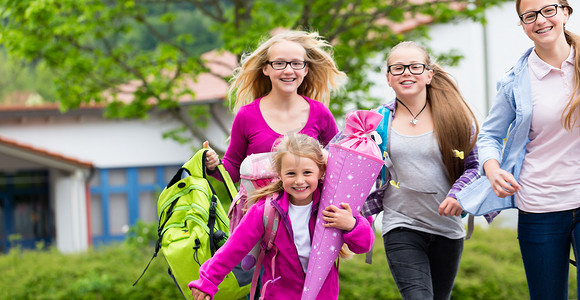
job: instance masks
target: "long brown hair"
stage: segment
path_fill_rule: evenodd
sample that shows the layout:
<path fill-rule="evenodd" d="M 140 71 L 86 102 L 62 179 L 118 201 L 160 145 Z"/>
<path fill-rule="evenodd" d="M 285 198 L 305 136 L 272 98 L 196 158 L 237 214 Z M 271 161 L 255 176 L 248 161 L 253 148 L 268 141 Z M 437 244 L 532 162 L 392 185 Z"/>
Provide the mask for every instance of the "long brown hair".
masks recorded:
<path fill-rule="evenodd" d="M 425 48 L 419 44 L 411 41 L 407 41 L 400 43 L 394 47 L 389 54 L 387 61 L 388 62 L 393 52 L 398 48 L 415 47 L 424 53 L 424 60 L 428 70 L 433 70 L 433 76 L 429 85 L 427 85 L 427 102 L 429 103 L 433 116 L 434 130 L 442 157 L 443 162 L 448 173 L 450 181 L 453 182 L 459 178 L 464 172 L 464 159 L 457 157 L 456 151 L 464 152 L 464 158 L 472 151 L 476 143 L 476 139 L 479 129 L 476 118 L 461 94 L 456 84 L 449 74 L 433 61 Z"/>
<path fill-rule="evenodd" d="M 337 68 L 332 56 L 332 46 L 327 42 L 316 32 L 292 31 L 286 31 L 275 35 L 261 43 L 256 50 L 242 58 L 241 66 L 235 69 L 228 92 L 231 102 L 235 95 L 235 104 L 234 111 L 260 97 L 267 95 L 272 89 L 270 79 L 263 74 L 262 69 L 267 64 L 270 48 L 275 44 L 284 40 L 298 43 L 305 49 L 308 73 L 297 91 L 299 94 L 321 102 L 328 106 L 331 91 L 340 87 L 346 80 L 346 75 Z"/>
<path fill-rule="evenodd" d="M 575 52 L 574 81 L 574 88 L 570 99 L 562 113 L 561 119 L 562 125 L 565 129 L 570 131 L 575 127 L 580 125 L 578 124 L 580 115 L 580 95 L 576 95 L 580 90 L 580 47 L 580 36 L 577 35 L 568 30 L 564 29 L 564 33 L 567 43 L 574 48 Z M 574 11 L 567 0 L 559 0 L 558 3 L 568 10 L 568 14 L 570 17 Z M 523 0 L 516 0 L 516 9 L 518 16 L 522 13 L 520 9 L 521 1 Z"/>

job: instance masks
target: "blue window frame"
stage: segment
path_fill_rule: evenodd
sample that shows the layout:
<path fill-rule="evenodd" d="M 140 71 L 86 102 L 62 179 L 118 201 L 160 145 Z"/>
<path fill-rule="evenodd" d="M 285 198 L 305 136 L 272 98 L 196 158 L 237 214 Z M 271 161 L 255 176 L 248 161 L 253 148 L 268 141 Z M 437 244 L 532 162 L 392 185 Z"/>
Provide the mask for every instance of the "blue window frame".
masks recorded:
<path fill-rule="evenodd" d="M 125 240 L 128 227 L 135 225 L 137 221 L 151 219 L 151 216 L 141 216 L 145 211 L 152 215 L 152 208 L 156 218 L 156 203 L 157 197 L 170 179 L 169 175 L 178 170 L 180 166 L 157 166 L 142 168 L 97 169 L 90 185 L 91 203 L 91 227 L 93 245 L 106 244 L 117 241 Z M 153 207 L 146 209 L 142 208 L 141 205 L 150 205 Z M 150 198 L 152 203 L 147 204 Z M 143 180 L 144 176 L 148 178 Z"/>

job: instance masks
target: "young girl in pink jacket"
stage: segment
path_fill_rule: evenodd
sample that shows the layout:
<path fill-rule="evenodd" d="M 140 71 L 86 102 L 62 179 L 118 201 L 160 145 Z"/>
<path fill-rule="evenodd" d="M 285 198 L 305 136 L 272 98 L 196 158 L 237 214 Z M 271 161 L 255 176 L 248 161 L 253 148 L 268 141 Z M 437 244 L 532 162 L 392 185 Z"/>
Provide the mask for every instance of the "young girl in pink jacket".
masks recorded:
<path fill-rule="evenodd" d="M 273 158 L 274 167 L 281 179 L 256 192 L 250 200 L 261 200 L 270 195 L 277 195 L 270 205 L 278 212 L 280 219 L 273 249 L 265 253 L 262 295 L 263 299 L 300 299 L 302 293 L 311 247 L 311 238 L 313 234 L 321 192 L 320 182 L 326 167 L 326 158 L 320 143 L 315 139 L 303 134 L 292 134 L 285 137 L 278 146 L 277 151 Z M 196 300 L 211 299 L 218 290 L 218 286 L 229 272 L 241 261 L 262 237 L 265 231 L 263 221 L 265 201 L 258 201 L 246 214 L 236 230 L 212 258 L 204 263 L 200 269 L 200 278 L 188 284 Z M 374 234 L 368 220 L 359 215 L 354 217 L 349 204 L 341 203 L 342 208 L 332 205 L 325 208 L 323 215 L 326 227 L 334 227 L 342 230 L 345 243 L 341 252 L 341 257 L 346 258 L 353 253 L 364 253 L 369 251 L 374 241 Z M 322 287 L 317 299 L 337 299 L 339 290 L 338 277 L 338 267 L 335 263 Z M 276 265 L 272 271 L 272 262 Z"/>

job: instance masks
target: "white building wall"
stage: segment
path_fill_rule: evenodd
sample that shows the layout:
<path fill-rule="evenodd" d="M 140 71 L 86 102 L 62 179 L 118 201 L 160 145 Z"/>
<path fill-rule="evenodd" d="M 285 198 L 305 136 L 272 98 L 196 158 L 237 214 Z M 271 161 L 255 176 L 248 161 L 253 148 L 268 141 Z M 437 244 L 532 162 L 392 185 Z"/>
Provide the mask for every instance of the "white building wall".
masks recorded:
<path fill-rule="evenodd" d="M 19 124 L 2 124 L 1 136 L 51 152 L 93 163 L 96 168 L 110 168 L 167 165 L 180 165 L 189 159 L 202 145 L 202 141 L 196 141 L 193 147 L 189 145 L 183 145 L 169 138 L 163 138 L 163 133 L 176 128 L 181 125 L 169 118 L 163 119 L 152 118 L 148 120 L 80 120 L 76 121 L 47 123 L 43 122 L 34 122 Z M 218 126 L 210 125 L 207 129 L 207 137 L 215 137 L 214 145 L 225 148 L 226 137 Z M 231 128 L 231 122 L 225 125 Z"/>

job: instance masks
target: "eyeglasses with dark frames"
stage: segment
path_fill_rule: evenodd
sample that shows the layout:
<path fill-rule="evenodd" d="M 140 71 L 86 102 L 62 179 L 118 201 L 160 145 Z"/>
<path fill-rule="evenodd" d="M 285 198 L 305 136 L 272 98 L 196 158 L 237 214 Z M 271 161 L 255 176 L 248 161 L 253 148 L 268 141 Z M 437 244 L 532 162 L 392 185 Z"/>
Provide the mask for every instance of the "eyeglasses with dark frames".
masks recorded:
<path fill-rule="evenodd" d="M 395 76 L 402 75 L 405 71 L 405 69 L 409 69 L 409 72 L 414 75 L 418 75 L 423 74 L 423 73 L 427 67 L 425 64 L 421 63 L 416 63 L 412 64 L 405 65 L 401 64 L 397 64 L 389 65 L 388 68 L 388 72 Z"/>
<path fill-rule="evenodd" d="M 529 24 L 534 23 L 537 19 L 538 14 L 541 14 L 544 18 L 548 18 L 552 17 L 556 15 L 558 11 L 557 12 L 558 7 L 562 8 L 566 7 L 560 4 L 552 4 L 543 7 L 539 10 L 535 11 L 530 11 L 519 15 L 520 20 L 525 24 Z"/>
<path fill-rule="evenodd" d="M 304 69 L 307 63 L 306 61 L 288 61 L 290 62 L 284 61 L 267 61 L 267 62 L 273 69 L 278 70 L 284 70 L 289 64 L 292 69 L 297 70 Z"/>

